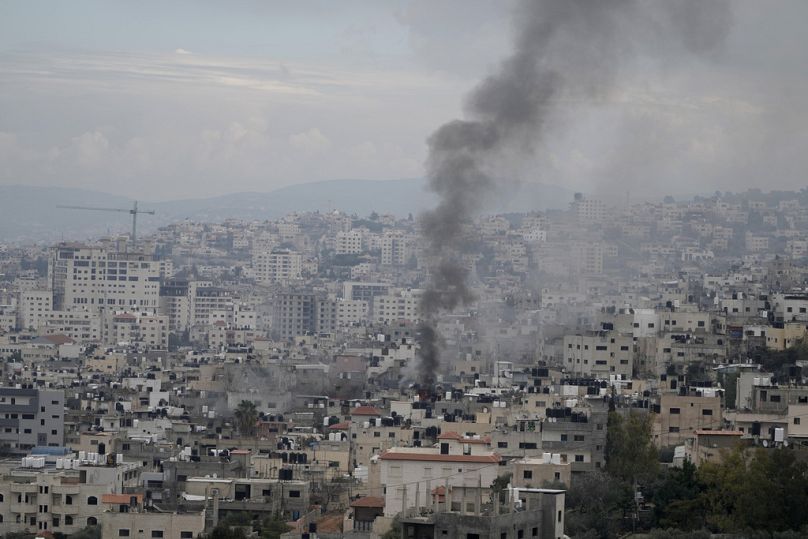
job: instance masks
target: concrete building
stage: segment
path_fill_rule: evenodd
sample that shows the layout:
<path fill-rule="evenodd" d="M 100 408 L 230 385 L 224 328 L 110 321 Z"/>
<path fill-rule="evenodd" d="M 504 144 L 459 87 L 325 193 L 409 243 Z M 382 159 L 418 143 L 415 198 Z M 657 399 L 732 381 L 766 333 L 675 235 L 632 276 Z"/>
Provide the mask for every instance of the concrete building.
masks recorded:
<path fill-rule="evenodd" d="M 64 445 L 64 405 L 65 401 L 64 390 L 55 390 L 12 388 L 0 388 L 0 414 L 2 418 L 2 427 L 0 427 L 0 446 L 14 452 L 25 452 L 36 446 L 58 447 Z"/>
<path fill-rule="evenodd" d="M 125 488 L 135 488 L 139 483 L 140 467 L 132 463 L 108 465 L 88 465 L 70 458 L 56 458 L 51 466 L 45 466 L 46 457 L 34 457 L 40 461 L 21 468 L 18 461 L 0 463 L 0 469 L 3 473 L 0 482 L 0 533 L 5 534 L 27 530 L 48 531 L 56 533 L 73 534 L 86 527 L 102 525 L 104 514 L 103 497 L 108 494 L 121 494 Z M 126 495 L 126 505 L 129 505 L 130 496 Z M 69 460 L 70 468 L 65 467 Z M 110 537 L 119 537 L 115 533 Z"/>
<path fill-rule="evenodd" d="M 352 254 L 360 254 L 363 250 L 363 238 L 361 232 L 353 230 L 349 231 L 341 231 L 336 234 L 335 243 L 335 253 L 339 255 Z"/>
<path fill-rule="evenodd" d="M 665 393 L 660 396 L 658 413 L 654 416 L 653 437 L 656 446 L 663 447 L 681 445 L 686 440 L 695 436 L 695 432 L 699 430 L 717 430 L 721 428 L 722 423 L 720 395 L 708 396 L 694 392 L 690 392 L 686 395 Z"/>
<path fill-rule="evenodd" d="M 632 378 L 633 368 L 633 338 L 629 335 L 622 335 L 612 331 L 599 331 L 580 335 L 568 335 L 564 337 L 563 351 L 564 355 L 563 364 L 566 372 L 577 376 L 594 377 L 608 379 L 610 375 L 621 375 L 628 379 Z"/>
<path fill-rule="evenodd" d="M 378 323 L 389 324 L 400 320 L 419 321 L 421 315 L 420 306 L 422 290 L 402 290 L 395 294 L 391 294 L 378 296 L 373 297 L 373 307 L 372 312 L 373 320 Z"/>
<path fill-rule="evenodd" d="M 488 493 L 490 486 L 500 473 L 501 457 L 490 450 L 489 444 L 479 439 L 465 438 L 447 432 L 439 441 L 439 446 L 435 448 L 406 448 L 400 447 L 388 449 L 378 457 L 380 468 L 380 482 L 385 496 L 385 516 L 394 516 L 399 512 L 418 505 L 422 502 L 426 505 L 433 487 L 443 486 L 449 489 L 447 504 L 453 510 L 460 511 L 479 503 L 479 499 Z"/>
<path fill-rule="evenodd" d="M 524 488 L 534 488 L 553 483 L 561 483 L 570 486 L 572 477 L 572 465 L 567 462 L 562 462 L 560 454 L 545 453 L 541 458 L 526 458 L 513 461 L 511 465 L 513 472 L 512 481 L 513 487 Z"/>
<path fill-rule="evenodd" d="M 156 311 L 159 305 L 160 265 L 159 260 L 152 256 L 140 253 L 112 252 L 100 248 L 69 244 L 63 244 L 54 248 L 51 258 L 49 272 L 50 285 L 53 293 L 53 308 L 57 310 L 71 310 L 80 309 L 96 311 L 106 308 L 119 309 L 126 308 Z"/>
<path fill-rule="evenodd" d="M 53 309 L 53 293 L 49 290 L 24 290 L 19 293 L 17 313 L 17 327 L 21 329 L 37 329 L 45 324 L 49 314 Z"/>
<path fill-rule="evenodd" d="M 206 511 L 185 513 L 145 511 L 142 504 L 143 495 L 115 494 L 104 494 L 101 501 L 105 507 L 104 513 L 100 515 L 102 523 L 102 537 L 107 538 L 129 537 L 144 538 L 179 539 L 195 539 L 205 532 Z"/>
<path fill-rule="evenodd" d="M 436 539 L 447 537 L 462 539 L 521 539 L 525 538 L 564 539 L 564 507 L 565 491 L 546 489 L 515 489 L 508 490 L 508 498 L 505 504 L 495 502 L 487 507 L 481 502 L 479 510 L 473 511 L 435 510 L 422 513 L 418 507 L 414 507 L 401 517 L 402 529 L 401 539 Z"/>
<path fill-rule="evenodd" d="M 409 242 L 405 235 L 399 232 L 386 232 L 381 240 L 381 265 L 402 266 L 407 263 L 412 253 L 409 246 Z"/>
<path fill-rule="evenodd" d="M 257 279 L 260 282 L 266 283 L 287 282 L 295 280 L 300 280 L 302 277 L 302 259 L 301 254 L 287 249 L 274 249 L 270 251 L 257 251 L 253 253 L 252 265 Z"/>

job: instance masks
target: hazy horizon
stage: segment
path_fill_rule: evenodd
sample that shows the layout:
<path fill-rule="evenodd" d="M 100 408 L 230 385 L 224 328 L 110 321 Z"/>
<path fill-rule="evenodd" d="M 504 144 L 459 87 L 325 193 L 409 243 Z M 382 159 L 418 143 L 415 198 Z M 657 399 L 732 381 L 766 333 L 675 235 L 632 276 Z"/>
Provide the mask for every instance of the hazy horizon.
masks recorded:
<path fill-rule="evenodd" d="M 467 93 L 480 79 L 493 72 L 511 44 L 511 2 L 345 2 L 337 14 L 324 3 L 234 2 L 226 5 L 208 2 L 130 3 L 85 0 L 68 4 L 5 3 L 0 8 L 0 139 L 0 185 L 54 185 L 89 189 L 145 200 L 201 198 L 237 192 L 267 192 L 284 186 L 343 178 L 383 180 L 423 177 L 427 135 L 444 122 L 462 116 Z M 797 189 L 803 186 L 806 101 L 808 97 L 808 50 L 801 46 L 800 14 L 808 15 L 808 5 L 792 0 L 765 4 L 741 0 L 732 3 L 732 16 L 723 45 L 703 58 L 670 55 L 662 67 L 628 62 L 611 94 L 584 102 L 562 97 L 542 145 L 523 180 L 608 196 L 622 190 L 642 197 L 746 189 L 765 181 L 768 188 Z"/>

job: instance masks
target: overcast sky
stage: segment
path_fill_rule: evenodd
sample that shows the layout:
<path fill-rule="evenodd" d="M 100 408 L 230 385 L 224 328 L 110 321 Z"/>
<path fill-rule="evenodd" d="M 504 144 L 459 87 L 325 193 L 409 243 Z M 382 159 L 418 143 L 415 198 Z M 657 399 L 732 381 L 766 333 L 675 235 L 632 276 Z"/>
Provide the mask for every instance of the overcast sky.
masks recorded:
<path fill-rule="evenodd" d="M 339 178 L 391 179 L 423 176 L 426 137 L 443 122 L 462 116 L 464 95 L 510 51 L 512 1 L 469 0 L 153 1 L 76 0 L 58 1 L 0 0 L 0 184 L 77 186 L 147 200 L 208 196 L 239 191 L 265 191 L 296 183 Z M 803 0 L 736 0 L 724 46 L 704 57 L 667 58 L 662 64 L 638 60 L 622 73 L 615 92 L 600 102 L 563 103 L 529 170 L 530 180 L 594 193 L 683 194 L 752 187 L 794 189 L 805 187 L 808 158 L 808 3 Z"/>

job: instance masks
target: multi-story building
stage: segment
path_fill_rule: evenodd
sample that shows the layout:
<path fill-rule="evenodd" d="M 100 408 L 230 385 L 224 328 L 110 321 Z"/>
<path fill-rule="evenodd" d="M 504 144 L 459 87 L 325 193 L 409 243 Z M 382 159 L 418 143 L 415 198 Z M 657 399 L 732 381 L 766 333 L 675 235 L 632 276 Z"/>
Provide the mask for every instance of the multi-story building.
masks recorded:
<path fill-rule="evenodd" d="M 159 305 L 160 275 L 160 262 L 153 256 L 140 253 L 118 252 L 111 252 L 101 248 L 69 244 L 62 244 L 53 249 L 49 271 L 50 284 L 53 292 L 53 308 L 57 310 L 73 310 L 80 309 L 97 311 L 105 308 L 118 309 L 126 308 L 156 311 Z"/>
<path fill-rule="evenodd" d="M 717 430 L 721 428 L 722 421 L 721 410 L 721 398 L 711 388 L 705 390 L 683 390 L 684 394 L 664 393 L 659 398 L 658 412 L 655 416 L 653 428 L 653 438 L 657 446 L 661 447 L 681 445 L 685 440 L 693 438 L 697 430 Z"/>
<path fill-rule="evenodd" d="M 587 377 L 599 377 L 607 380 L 610 375 L 621 375 L 630 380 L 633 370 L 633 338 L 629 335 L 623 335 L 613 331 L 598 331 L 580 335 L 568 335 L 564 337 L 563 351 L 564 355 L 563 364 L 567 373 Z"/>
<path fill-rule="evenodd" d="M 0 414 L 3 420 L 2 428 L 0 428 L 0 444 L 9 451 L 24 452 L 36 446 L 46 446 L 55 447 L 62 446 L 64 442 L 64 408 L 65 398 L 64 391 L 26 388 L 7 388 L 0 388 Z"/>
<path fill-rule="evenodd" d="M 287 339 L 302 335 L 318 333 L 319 327 L 318 304 L 321 297 L 314 292 L 306 291 L 286 291 L 277 295 L 274 301 L 272 331 L 273 335 L 282 339 Z"/>
<path fill-rule="evenodd" d="M 169 326 L 169 331 L 176 332 L 185 331 L 190 327 L 191 313 L 191 300 L 189 292 L 190 287 L 188 281 L 180 280 L 164 281 L 160 288 L 159 309 L 160 313 L 168 316 Z"/>
<path fill-rule="evenodd" d="M 270 251 L 257 251 L 253 253 L 253 270 L 258 281 L 264 283 L 287 282 L 295 280 L 300 280 L 302 277 L 302 259 L 301 254 L 287 249 L 274 249 Z"/>
<path fill-rule="evenodd" d="M 421 312 L 420 307 L 422 290 L 400 290 L 398 293 L 373 297 L 373 320 L 379 323 L 390 323 L 401 320 L 416 321 L 420 320 Z"/>
<path fill-rule="evenodd" d="M 124 311 L 113 313 L 105 313 L 102 331 L 102 338 L 105 343 L 113 345 L 121 343 L 149 348 L 168 349 L 169 331 L 169 316 L 146 313 Z"/>
<path fill-rule="evenodd" d="M 53 309 L 53 293 L 49 290 L 24 290 L 19 293 L 17 313 L 17 327 L 21 329 L 37 329 L 43 325 L 48 315 Z"/>
<path fill-rule="evenodd" d="M 350 231 L 341 231 L 336 234 L 335 249 L 336 254 L 340 255 L 345 254 L 358 254 L 362 252 L 363 248 L 363 240 L 361 232 L 354 230 Z"/>
<path fill-rule="evenodd" d="M 382 265 L 404 266 L 412 254 L 409 245 L 409 241 L 403 233 L 397 232 L 387 232 L 381 239 L 381 261 Z"/>
<path fill-rule="evenodd" d="M 102 465 L 90 464 L 71 458 L 52 457 L 47 455 L 33 458 L 25 467 L 20 467 L 19 462 L 1 464 L 2 476 L 0 482 L 0 510 L 0 533 L 6 534 L 28 530 L 49 531 L 54 533 L 73 534 L 88 526 L 101 526 L 104 516 L 104 496 L 110 494 L 121 494 L 125 487 L 132 488 L 138 486 L 140 467 L 133 463 L 116 463 L 109 465 L 105 458 Z M 130 495 L 127 494 L 120 505 L 130 506 Z M 133 495 L 142 502 L 142 495 Z M 115 533 L 110 537 L 119 537 Z"/>

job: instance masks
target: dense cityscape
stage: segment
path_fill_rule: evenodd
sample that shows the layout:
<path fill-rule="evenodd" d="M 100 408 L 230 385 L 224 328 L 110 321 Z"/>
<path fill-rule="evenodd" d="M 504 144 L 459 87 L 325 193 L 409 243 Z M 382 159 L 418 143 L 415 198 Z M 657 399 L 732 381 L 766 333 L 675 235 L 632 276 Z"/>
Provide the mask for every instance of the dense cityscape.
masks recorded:
<path fill-rule="evenodd" d="M 808 536 L 808 58 L 805 0 L 303 0 L 5 1 L 0 12 L 0 539 L 794 539 Z"/>
<path fill-rule="evenodd" d="M 725 532 L 799 530 L 806 520 L 799 510 L 808 495 L 804 480 L 789 486 L 804 470 L 808 389 L 802 374 L 808 329 L 808 196 L 804 193 L 752 191 L 614 207 L 578 194 L 566 210 L 480 217 L 463 230 L 470 248 L 463 258 L 476 303 L 439 317 L 441 364 L 428 385 L 418 371 L 423 294 L 430 265 L 415 219 L 373 214 L 295 213 L 276 221 L 181 222 L 131 241 L 131 234 L 55 245 L 2 245 L 0 301 L 3 421 L 2 532 L 50 531 L 75 537 L 96 526 L 103 536 L 222 537 L 229 526 L 264 537 L 437 537 L 449 529 L 453 537 L 594 537 L 655 528 Z M 740 479 L 730 490 L 753 489 L 752 498 L 716 492 L 729 474 L 753 481 L 738 466 L 751 460 L 763 475 L 747 488 Z M 763 520 L 757 492 L 768 483 L 779 506 Z"/>

